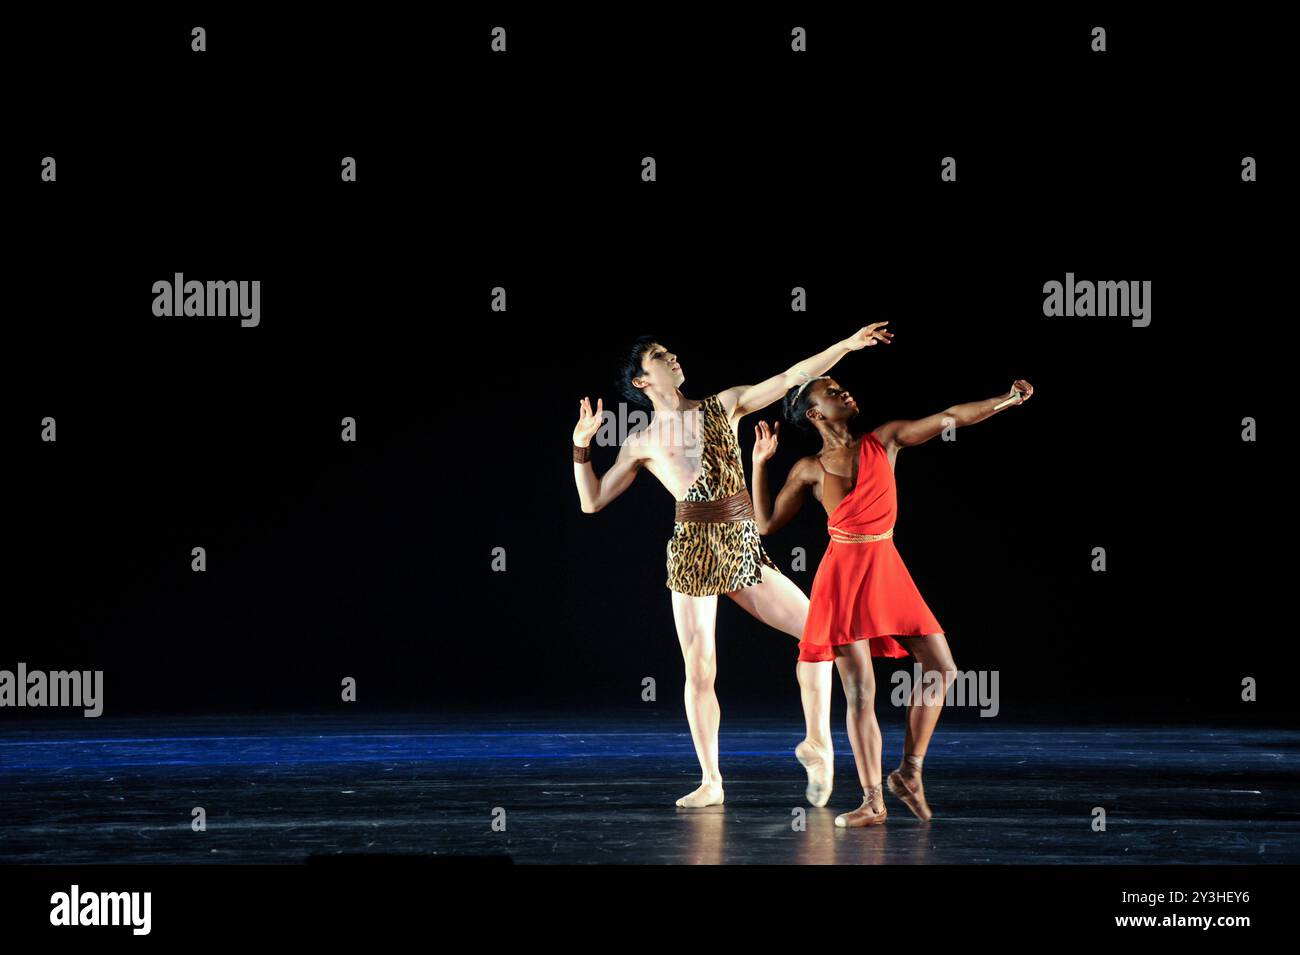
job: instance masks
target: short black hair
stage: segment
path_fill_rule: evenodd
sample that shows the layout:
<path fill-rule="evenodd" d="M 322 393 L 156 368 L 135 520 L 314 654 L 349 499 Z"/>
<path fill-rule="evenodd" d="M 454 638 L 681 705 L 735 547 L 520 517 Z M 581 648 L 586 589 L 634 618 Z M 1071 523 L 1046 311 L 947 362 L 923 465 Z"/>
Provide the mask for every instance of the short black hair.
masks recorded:
<path fill-rule="evenodd" d="M 643 408 L 652 409 L 654 405 L 642 389 L 635 386 L 632 379 L 646 375 L 642 362 L 645 352 L 659 340 L 654 336 L 644 335 L 636 339 L 625 353 L 620 365 L 616 383 L 619 390 L 627 400 Z"/>
<path fill-rule="evenodd" d="M 802 393 L 799 386 L 793 387 L 788 391 L 783 401 L 783 415 L 788 422 L 800 428 L 811 429 L 812 425 L 807 417 L 806 413 L 811 403 L 811 395 L 813 383 L 809 382 L 807 387 L 802 388 Z"/>

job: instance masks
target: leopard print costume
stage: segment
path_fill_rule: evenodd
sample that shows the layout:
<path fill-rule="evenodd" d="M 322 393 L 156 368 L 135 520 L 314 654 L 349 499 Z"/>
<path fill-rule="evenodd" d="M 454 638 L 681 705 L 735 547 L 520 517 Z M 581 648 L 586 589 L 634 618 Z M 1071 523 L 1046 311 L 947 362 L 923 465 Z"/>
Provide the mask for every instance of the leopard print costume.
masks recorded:
<path fill-rule="evenodd" d="M 667 546 L 667 586 L 674 591 L 693 596 L 706 596 L 730 593 L 761 582 L 761 567 L 780 573 L 763 548 L 756 523 L 751 519 L 724 523 L 675 522 L 673 535 Z M 715 394 L 701 402 L 701 472 L 686 494 L 685 501 L 711 501 L 721 499 L 745 490 L 743 462 L 738 441 L 719 398 Z"/>

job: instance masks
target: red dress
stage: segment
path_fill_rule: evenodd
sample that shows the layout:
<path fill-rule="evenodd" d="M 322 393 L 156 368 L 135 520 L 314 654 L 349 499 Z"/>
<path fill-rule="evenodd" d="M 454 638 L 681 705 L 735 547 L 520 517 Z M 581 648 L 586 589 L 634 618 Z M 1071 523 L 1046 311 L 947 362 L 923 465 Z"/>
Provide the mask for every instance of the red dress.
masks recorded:
<path fill-rule="evenodd" d="M 883 534 L 893 529 L 896 513 L 896 486 L 887 451 L 873 433 L 862 436 L 857 482 L 827 519 L 832 538 L 814 578 L 809 611 L 800 645 L 800 661 L 826 661 L 834 659 L 832 647 L 869 638 L 871 656 L 904 657 L 908 651 L 893 637 L 899 635 L 922 635 L 944 632 L 917 589 L 896 548 L 892 537 L 864 542 L 850 540 L 854 537 Z"/>

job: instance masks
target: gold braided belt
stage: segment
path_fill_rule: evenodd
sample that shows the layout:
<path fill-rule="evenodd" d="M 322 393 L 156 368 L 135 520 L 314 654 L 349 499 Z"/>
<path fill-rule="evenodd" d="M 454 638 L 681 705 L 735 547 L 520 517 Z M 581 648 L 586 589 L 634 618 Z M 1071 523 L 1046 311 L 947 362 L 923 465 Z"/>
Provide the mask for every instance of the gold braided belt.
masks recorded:
<path fill-rule="evenodd" d="M 865 543 L 878 541 L 891 538 L 893 534 L 893 527 L 881 534 L 855 534 L 846 532 L 835 526 L 828 526 L 831 541 L 842 543 Z"/>

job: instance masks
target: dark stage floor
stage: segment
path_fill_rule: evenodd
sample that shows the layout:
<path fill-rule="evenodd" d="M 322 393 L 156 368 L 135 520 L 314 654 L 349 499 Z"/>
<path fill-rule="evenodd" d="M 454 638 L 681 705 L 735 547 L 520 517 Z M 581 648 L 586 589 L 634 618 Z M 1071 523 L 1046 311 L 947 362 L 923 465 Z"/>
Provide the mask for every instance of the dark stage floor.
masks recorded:
<path fill-rule="evenodd" d="M 837 732 L 837 793 L 823 811 L 805 806 L 802 771 L 791 757 L 801 726 L 728 717 L 721 738 L 728 799 L 722 810 L 681 811 L 672 802 L 697 784 L 698 771 L 684 720 L 533 720 L 452 723 L 433 717 L 277 718 L 262 716 L 20 725 L 10 721 L 0 727 L 0 862 L 54 863 L 299 862 L 310 856 L 344 853 L 502 856 L 529 863 L 1300 863 L 1300 731 L 1187 728 L 1077 728 L 943 723 L 927 760 L 927 792 L 937 818 L 921 825 L 887 792 L 890 817 L 885 826 L 854 832 L 834 829 L 834 814 L 856 807 L 860 798 L 847 739 Z M 887 768 L 898 762 L 901 726 L 885 722 Z M 206 809 L 207 832 L 191 832 L 191 809 Z M 1107 831 L 1091 829 L 1094 806 L 1106 809 Z M 794 831 L 792 809 L 807 808 L 806 831 Z M 495 807 L 505 809 L 506 831 L 491 830 Z"/>

